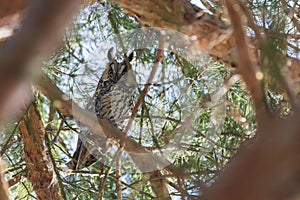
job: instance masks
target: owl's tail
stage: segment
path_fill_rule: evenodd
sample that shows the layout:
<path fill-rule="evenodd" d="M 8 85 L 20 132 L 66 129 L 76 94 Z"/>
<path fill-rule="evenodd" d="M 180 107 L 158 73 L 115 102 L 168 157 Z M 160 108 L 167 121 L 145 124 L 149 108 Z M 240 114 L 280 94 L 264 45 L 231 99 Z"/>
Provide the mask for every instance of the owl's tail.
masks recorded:
<path fill-rule="evenodd" d="M 85 167 L 88 167 L 93 164 L 99 160 L 103 163 L 105 162 L 106 146 L 106 139 L 102 138 L 101 141 L 98 137 L 97 142 L 93 143 L 88 142 L 84 142 L 79 138 L 78 137 L 77 147 L 70 161 L 66 163 L 69 169 L 75 170 L 79 170 Z"/>

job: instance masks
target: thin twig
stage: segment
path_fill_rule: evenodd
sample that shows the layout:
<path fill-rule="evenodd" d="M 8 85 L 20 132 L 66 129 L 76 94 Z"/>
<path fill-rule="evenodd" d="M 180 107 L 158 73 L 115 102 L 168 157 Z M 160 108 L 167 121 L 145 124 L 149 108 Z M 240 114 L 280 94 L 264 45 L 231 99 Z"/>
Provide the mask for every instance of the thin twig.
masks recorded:
<path fill-rule="evenodd" d="M 236 59 L 240 73 L 248 88 L 253 99 L 255 109 L 257 117 L 257 122 L 259 126 L 265 118 L 268 110 L 264 102 L 263 93 L 262 82 L 263 74 L 258 68 L 256 64 L 257 63 L 255 55 L 249 48 L 249 43 L 247 42 L 246 35 L 243 29 L 243 25 L 242 20 L 244 17 L 242 14 L 241 8 L 237 2 L 233 0 L 226 0 L 226 6 L 228 10 L 229 17 L 230 17 L 233 29 L 233 35 L 235 39 L 236 45 L 237 46 Z"/>
<path fill-rule="evenodd" d="M 64 200 L 67 200 L 67 196 L 65 192 L 63 183 L 62 183 L 63 181 L 59 173 L 59 171 L 56 165 L 55 159 L 54 158 L 52 154 L 52 146 L 51 148 L 52 143 L 49 138 L 50 137 L 46 136 L 46 140 L 47 140 L 49 144 L 48 149 L 49 156 L 53 167 L 53 169 L 57 178 L 58 183 L 60 187 L 60 192 Z M 51 185 L 50 187 L 52 187 Z"/>
<path fill-rule="evenodd" d="M 126 136 L 125 139 L 128 135 L 128 132 L 132 125 L 135 118 L 136 118 L 138 111 L 139 108 L 144 100 L 144 99 L 147 94 L 150 87 L 149 82 L 150 84 L 153 80 L 157 70 L 159 63 L 163 56 L 163 50 L 165 39 L 165 38 L 162 34 L 159 45 L 159 50 L 158 48 L 157 53 L 154 64 L 151 71 L 145 86 L 138 99 L 133 109 L 131 117 L 128 123 L 124 132 Z"/>
<path fill-rule="evenodd" d="M 122 194 L 121 179 L 120 181 L 121 176 L 121 172 L 122 154 L 123 150 L 121 149 L 119 149 L 118 153 L 117 151 L 116 162 L 116 182 L 117 198 L 118 200 L 122 200 Z"/>

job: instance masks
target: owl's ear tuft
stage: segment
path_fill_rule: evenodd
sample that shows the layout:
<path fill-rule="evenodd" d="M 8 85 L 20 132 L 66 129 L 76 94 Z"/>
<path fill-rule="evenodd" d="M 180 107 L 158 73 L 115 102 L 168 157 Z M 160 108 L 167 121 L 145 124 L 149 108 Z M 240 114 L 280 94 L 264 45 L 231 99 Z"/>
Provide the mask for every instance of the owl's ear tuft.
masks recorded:
<path fill-rule="evenodd" d="M 109 60 L 109 61 L 113 61 L 115 56 L 114 51 L 114 47 L 111 47 L 108 51 L 107 56 Z"/>
<path fill-rule="evenodd" d="M 130 64 L 134 59 L 136 56 L 135 52 L 134 51 L 132 52 L 128 55 L 128 60 Z"/>

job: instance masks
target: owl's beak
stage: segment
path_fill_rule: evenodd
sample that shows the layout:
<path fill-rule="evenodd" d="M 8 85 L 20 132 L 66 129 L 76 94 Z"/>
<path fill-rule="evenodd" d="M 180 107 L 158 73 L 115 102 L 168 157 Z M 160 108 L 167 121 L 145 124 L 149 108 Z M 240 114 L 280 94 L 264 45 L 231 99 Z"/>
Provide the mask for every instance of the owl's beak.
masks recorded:
<path fill-rule="evenodd" d="M 124 81 L 126 85 L 131 86 L 132 86 L 136 87 L 137 85 L 137 84 L 134 72 L 133 70 L 129 70 L 122 78 L 123 80 L 123 77 L 125 81 Z"/>

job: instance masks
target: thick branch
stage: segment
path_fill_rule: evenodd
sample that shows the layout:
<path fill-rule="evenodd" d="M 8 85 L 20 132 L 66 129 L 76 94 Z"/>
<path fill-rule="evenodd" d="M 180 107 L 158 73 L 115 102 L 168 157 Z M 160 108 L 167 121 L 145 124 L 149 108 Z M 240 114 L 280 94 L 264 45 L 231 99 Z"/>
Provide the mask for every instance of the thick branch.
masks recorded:
<path fill-rule="evenodd" d="M 235 56 L 235 60 L 237 61 L 239 71 L 248 88 L 253 99 L 255 109 L 257 117 L 256 118 L 259 125 L 265 117 L 267 110 L 264 103 L 262 83 L 261 83 L 263 76 L 262 72 L 259 69 L 257 65 L 257 59 L 255 55 L 254 51 L 249 48 L 249 41 L 247 41 L 246 33 L 243 29 L 243 24 L 242 20 L 244 17 L 240 8 L 236 1 L 231 0 L 227 0 L 226 4 L 231 22 L 233 27 L 233 35 L 237 49 Z"/>
<path fill-rule="evenodd" d="M 29 172 L 28 177 L 33 186 L 33 188 L 39 199 L 43 200 L 48 199 L 62 199 L 59 189 L 57 184 L 52 183 L 53 177 L 53 171 L 49 168 L 50 164 L 47 158 L 46 153 L 46 149 L 43 143 L 44 140 L 45 128 L 35 104 L 33 103 L 30 107 L 27 114 L 20 124 L 19 129 L 23 139 L 24 143 L 24 149 L 26 164 L 27 168 Z"/>
<path fill-rule="evenodd" d="M 232 55 L 234 48 L 231 38 L 231 29 L 220 20 L 200 10 L 195 9 L 188 0 L 146 0 L 142 1 L 138 0 L 112 0 L 113 3 L 116 3 L 123 7 L 128 14 L 136 17 L 143 23 L 149 24 L 153 27 L 168 29 L 180 32 L 189 36 L 193 36 L 197 44 L 193 46 L 199 50 L 205 50 L 213 57 L 224 63 L 234 65 Z"/>
<path fill-rule="evenodd" d="M 49 51 L 57 43 L 58 39 L 63 33 L 66 23 L 71 20 L 71 14 L 78 4 L 78 0 L 72 1 L 62 0 L 52 0 L 38 1 L 36 0 L 25 18 L 21 29 L 11 38 L 0 46 L 0 110 L 1 112 L 9 96 L 13 93 L 15 88 L 20 84 L 20 81 L 26 73 L 26 68 L 28 64 L 38 53 L 43 54 Z"/>

